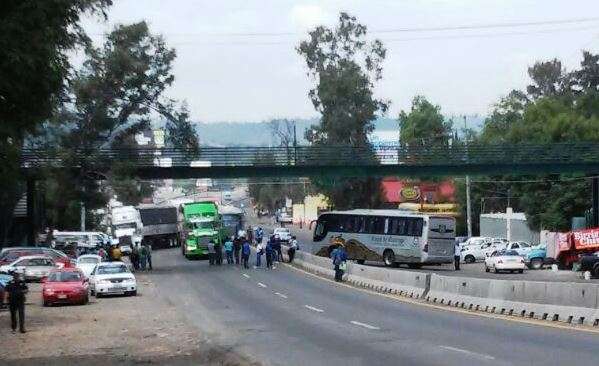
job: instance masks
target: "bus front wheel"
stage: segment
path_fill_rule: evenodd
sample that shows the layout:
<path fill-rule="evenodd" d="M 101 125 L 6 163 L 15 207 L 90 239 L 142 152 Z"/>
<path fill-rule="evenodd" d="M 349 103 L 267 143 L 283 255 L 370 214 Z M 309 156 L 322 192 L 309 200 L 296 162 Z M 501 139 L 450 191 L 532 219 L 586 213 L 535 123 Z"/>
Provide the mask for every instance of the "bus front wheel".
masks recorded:
<path fill-rule="evenodd" d="M 383 254 L 383 258 L 384 262 L 387 267 L 391 267 L 394 266 L 395 262 L 395 256 L 393 251 L 389 249 L 387 250 L 385 250 Z"/>

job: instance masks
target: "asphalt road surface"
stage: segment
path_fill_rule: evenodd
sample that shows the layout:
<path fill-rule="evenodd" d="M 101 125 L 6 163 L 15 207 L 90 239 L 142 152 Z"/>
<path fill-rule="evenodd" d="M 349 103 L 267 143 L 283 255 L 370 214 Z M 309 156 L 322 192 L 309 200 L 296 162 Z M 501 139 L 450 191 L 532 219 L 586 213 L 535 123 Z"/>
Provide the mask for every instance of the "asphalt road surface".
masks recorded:
<path fill-rule="evenodd" d="M 254 269 L 244 270 L 235 265 L 211 266 L 205 261 L 189 261 L 183 258 L 178 250 L 154 251 L 155 272 L 150 275 L 159 290 L 159 295 L 167 298 L 173 310 L 184 314 L 190 323 L 203 329 L 214 343 L 250 356 L 257 361 L 272 365 L 444 365 L 595 365 L 599 357 L 599 335 L 575 330 L 567 330 L 507 321 L 468 314 L 450 312 L 402 302 L 311 276 L 285 265 L 279 265 L 276 270 Z"/>
<path fill-rule="evenodd" d="M 540 270 L 525 270 L 525 274 L 495 273 L 485 273 L 483 261 L 471 264 L 462 263 L 460 271 L 454 271 L 454 264 L 434 265 L 425 266 L 419 269 L 408 269 L 412 271 L 435 273 L 440 275 L 472 277 L 475 278 L 488 278 L 506 280 L 521 280 L 538 281 L 561 282 L 590 282 L 582 277 L 582 272 L 574 272 L 565 270 L 554 272 L 547 268 Z M 321 248 L 322 243 L 314 243 L 312 240 L 312 232 L 306 229 L 300 229 L 297 227 L 288 225 L 292 235 L 296 235 L 302 250 L 314 254 Z M 376 266 L 384 266 L 383 262 L 366 262 L 365 265 Z M 272 232 L 273 224 L 263 225 L 267 232 Z M 391 270 L 407 270 L 407 266 L 401 266 L 398 268 L 388 268 Z M 597 279 L 592 279 L 591 282 L 599 282 Z"/>

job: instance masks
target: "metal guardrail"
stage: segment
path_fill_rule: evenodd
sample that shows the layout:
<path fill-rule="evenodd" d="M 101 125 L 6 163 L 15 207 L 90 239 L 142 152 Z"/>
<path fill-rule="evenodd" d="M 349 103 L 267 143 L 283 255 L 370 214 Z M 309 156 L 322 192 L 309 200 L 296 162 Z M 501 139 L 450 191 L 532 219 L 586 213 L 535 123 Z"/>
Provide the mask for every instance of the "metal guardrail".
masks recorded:
<path fill-rule="evenodd" d="M 508 164 L 538 164 L 599 163 L 599 143 L 560 143 L 558 144 L 527 144 L 436 146 L 402 146 L 398 145 L 367 147 L 335 146 L 267 147 L 205 147 L 196 151 L 180 149 L 105 149 L 95 151 L 90 155 L 82 151 L 66 156 L 51 150 L 39 149 L 26 149 L 22 151 L 22 167 L 27 168 L 60 167 L 79 167 L 79 162 L 89 162 L 95 167 L 109 167 L 118 162 L 132 163 L 136 168 L 153 167 L 185 167 L 198 168 L 221 167 L 265 167 L 296 166 L 306 167 L 337 166 L 373 167 L 383 165 L 412 166 L 458 166 Z"/>

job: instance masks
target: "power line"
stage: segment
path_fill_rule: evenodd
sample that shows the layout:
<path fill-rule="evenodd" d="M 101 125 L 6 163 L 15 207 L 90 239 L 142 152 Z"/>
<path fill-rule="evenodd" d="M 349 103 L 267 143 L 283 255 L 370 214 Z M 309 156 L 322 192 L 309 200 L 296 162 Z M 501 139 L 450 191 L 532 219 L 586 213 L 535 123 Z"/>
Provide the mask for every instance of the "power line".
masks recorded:
<path fill-rule="evenodd" d="M 474 24 L 447 26 L 425 27 L 412 27 L 368 30 L 371 34 L 406 33 L 435 32 L 449 31 L 472 30 L 507 28 L 514 28 L 540 26 L 547 25 L 561 25 L 599 22 L 599 17 L 583 17 L 581 18 L 560 19 L 540 21 L 512 22 Z M 166 33 L 162 33 L 163 35 L 174 36 L 182 36 L 186 37 L 191 36 L 228 37 L 271 37 L 304 35 L 306 33 L 285 31 L 286 32 L 225 32 L 221 33 L 213 32 Z M 92 35 L 104 35 L 99 33 L 92 33 Z"/>
<path fill-rule="evenodd" d="M 390 38 L 382 38 L 383 43 L 408 42 L 417 41 L 440 40 L 466 39 L 485 38 L 493 38 L 509 36 L 517 36 L 539 34 L 547 34 L 578 31 L 597 30 L 599 25 L 595 26 L 577 27 L 570 28 L 552 29 L 536 30 L 516 32 L 485 33 L 481 34 L 467 34 L 445 35 L 422 36 L 416 37 Z M 248 40 L 246 41 L 216 41 L 212 42 L 200 41 L 195 41 L 169 42 L 169 45 L 176 46 L 186 46 L 190 45 L 195 46 L 265 46 L 288 45 L 293 44 L 292 40 L 282 41 L 254 41 Z"/>

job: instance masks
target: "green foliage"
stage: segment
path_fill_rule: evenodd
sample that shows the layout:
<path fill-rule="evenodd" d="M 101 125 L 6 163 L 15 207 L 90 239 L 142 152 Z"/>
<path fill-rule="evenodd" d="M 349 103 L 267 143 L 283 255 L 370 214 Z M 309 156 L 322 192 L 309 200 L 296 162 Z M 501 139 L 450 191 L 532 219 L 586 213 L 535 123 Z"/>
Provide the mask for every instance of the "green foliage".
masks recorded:
<path fill-rule="evenodd" d="M 320 124 L 312 126 L 306 133 L 306 139 L 313 145 L 345 145 L 369 147 L 368 134 L 374 130 L 373 122 L 378 114 L 387 111 L 389 102 L 374 98 L 373 92 L 374 84 L 382 79 L 382 65 L 387 51 L 379 40 L 367 42 L 367 27 L 357 22 L 356 18 L 342 12 L 339 17 L 339 24 L 333 29 L 322 26 L 317 27 L 309 33 L 309 40 L 301 42 L 297 49 L 299 54 L 305 59 L 309 75 L 315 79 L 316 85 L 308 94 L 316 110 L 322 114 Z M 319 178 L 314 178 L 313 183 L 317 190 L 326 195 L 333 206 L 337 208 L 362 207 L 373 207 L 380 204 L 382 197 L 380 190 L 380 180 L 374 178 L 356 179 L 349 179 L 338 182 L 332 182 Z M 376 159 L 373 152 L 371 159 Z"/>
<path fill-rule="evenodd" d="M 132 136 L 141 130 L 147 128 L 153 111 L 168 111 L 170 107 L 160 104 L 161 93 L 173 82 L 174 78 L 170 71 L 176 52 L 167 47 L 162 37 L 151 34 L 145 22 L 128 25 L 118 25 L 107 37 L 105 44 L 98 48 L 88 45 L 86 52 L 88 56 L 81 70 L 75 73 L 69 91 L 71 103 L 63 104 L 57 119 L 67 126 L 61 133 L 61 153 L 75 166 L 82 167 L 79 171 L 62 172 L 54 177 L 59 184 L 53 186 L 56 191 L 49 194 L 48 205 L 50 209 L 57 207 L 67 210 L 71 207 L 62 207 L 61 197 L 67 196 L 75 202 L 84 202 L 87 211 L 105 206 L 109 193 L 100 187 L 97 173 L 94 168 L 99 158 L 98 149 L 110 147 L 130 148 L 134 146 Z M 118 196 L 129 203 L 138 203 L 145 193 L 140 183 L 131 178 L 130 167 L 124 164 L 117 164 L 107 177 Z M 186 115 L 175 115 L 178 122 L 185 121 Z"/>
<path fill-rule="evenodd" d="M 486 122 L 480 137 L 482 143 L 550 143 L 583 141 L 588 142 L 599 142 L 599 94 L 597 90 L 599 78 L 599 56 L 584 52 L 580 69 L 567 73 L 563 69 L 560 62 L 556 60 L 536 64 L 528 70 L 533 82 L 527 89 L 527 94 L 517 91 L 513 91 L 499 102 Z M 496 180 L 538 180 L 539 182 L 518 182 L 504 185 L 504 191 L 510 189 L 520 206 L 527 216 L 527 220 L 532 229 L 569 230 L 572 217 L 584 215 L 591 205 L 590 182 L 582 177 L 574 175 L 548 175 L 516 178 L 500 177 Z"/>
<path fill-rule="evenodd" d="M 411 110 L 409 112 L 401 111 L 399 116 L 400 138 L 400 143 L 415 146 L 446 145 L 451 137 L 452 127 L 452 121 L 446 121 L 444 116 L 442 115 L 440 106 L 431 104 L 424 96 L 416 96 L 412 102 Z"/>
<path fill-rule="evenodd" d="M 14 206 L 24 191 L 23 177 L 19 174 L 19 162 L 20 152 L 25 140 L 38 131 L 38 127 L 50 116 L 63 96 L 63 89 L 70 70 L 68 55 L 71 50 L 77 46 L 88 42 L 88 38 L 78 22 L 84 13 L 105 15 L 104 10 L 112 4 L 112 0 L 4 0 L 1 5 L 0 18 L 0 158 L 0 176 L 4 177 L 0 181 L 0 243 L 8 241 L 8 232 L 11 226 Z"/>

